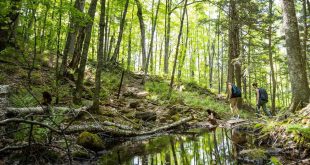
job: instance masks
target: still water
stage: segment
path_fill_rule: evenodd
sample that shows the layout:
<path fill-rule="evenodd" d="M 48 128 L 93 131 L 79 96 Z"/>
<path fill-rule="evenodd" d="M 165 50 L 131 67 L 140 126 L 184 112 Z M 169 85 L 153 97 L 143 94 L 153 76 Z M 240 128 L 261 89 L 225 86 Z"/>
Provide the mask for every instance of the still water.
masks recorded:
<path fill-rule="evenodd" d="M 238 150 L 238 143 L 242 144 L 244 140 L 239 140 L 245 138 L 245 134 L 241 134 L 234 131 L 222 128 L 217 128 L 215 131 L 200 130 L 185 134 L 162 135 L 158 137 L 155 137 L 140 141 L 126 143 L 115 147 L 101 156 L 97 163 L 100 164 L 112 165 L 116 164 L 129 165 L 196 165 L 208 165 L 219 164 L 228 165 L 237 164 L 234 153 Z M 237 141 L 233 144 L 232 139 Z M 237 134 L 237 138 L 233 137 Z"/>

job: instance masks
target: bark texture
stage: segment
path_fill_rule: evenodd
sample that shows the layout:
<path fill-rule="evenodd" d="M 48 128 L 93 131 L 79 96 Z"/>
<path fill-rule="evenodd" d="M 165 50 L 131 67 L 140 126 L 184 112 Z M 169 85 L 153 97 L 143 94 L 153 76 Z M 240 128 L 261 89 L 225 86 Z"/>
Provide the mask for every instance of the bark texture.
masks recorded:
<path fill-rule="evenodd" d="M 305 62 L 303 60 L 299 35 L 299 31 L 296 17 L 294 0 L 283 0 L 282 8 L 283 10 L 283 20 L 285 35 L 287 53 L 288 63 L 288 67 L 291 84 L 292 90 L 292 102 L 290 108 L 290 110 L 294 112 L 297 108 L 304 107 L 309 101 L 310 91 L 306 73 Z"/>

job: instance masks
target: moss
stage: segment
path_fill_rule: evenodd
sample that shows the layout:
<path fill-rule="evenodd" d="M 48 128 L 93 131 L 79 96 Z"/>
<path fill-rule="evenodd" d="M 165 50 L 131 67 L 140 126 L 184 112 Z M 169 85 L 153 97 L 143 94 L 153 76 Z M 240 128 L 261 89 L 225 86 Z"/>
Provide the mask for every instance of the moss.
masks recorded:
<path fill-rule="evenodd" d="M 239 153 L 242 155 L 244 155 L 251 159 L 255 160 L 258 159 L 265 159 L 267 158 L 266 151 L 262 149 L 258 148 L 259 149 L 254 149 L 244 150 Z"/>
<path fill-rule="evenodd" d="M 170 118 L 174 121 L 176 121 L 180 120 L 180 115 L 178 114 L 174 115 Z"/>
<path fill-rule="evenodd" d="M 90 159 L 91 157 L 89 153 L 88 152 L 80 151 L 74 151 L 72 154 L 73 158 L 77 158 Z"/>
<path fill-rule="evenodd" d="M 287 130 L 287 132 L 291 133 L 290 132 L 296 135 L 300 135 L 305 138 L 308 139 L 310 139 L 310 127 L 301 125 L 299 124 L 294 124 L 292 125 L 288 125 Z"/>
<path fill-rule="evenodd" d="M 89 132 L 85 131 L 83 132 L 79 135 L 79 136 L 77 140 L 77 144 L 78 144 L 88 149 L 95 151 L 99 151 L 105 148 L 103 147 L 105 146 L 103 141 L 97 134 L 93 134 Z"/>
<path fill-rule="evenodd" d="M 282 164 L 279 160 L 279 159 L 273 156 L 270 158 L 271 163 L 274 165 L 282 165 Z"/>

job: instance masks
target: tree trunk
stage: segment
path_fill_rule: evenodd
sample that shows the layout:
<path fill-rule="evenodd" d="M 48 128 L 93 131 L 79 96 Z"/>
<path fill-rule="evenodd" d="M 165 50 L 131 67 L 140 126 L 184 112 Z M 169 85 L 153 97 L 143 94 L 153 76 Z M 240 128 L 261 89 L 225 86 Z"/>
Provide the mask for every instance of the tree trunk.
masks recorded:
<path fill-rule="evenodd" d="M 59 14 L 58 22 L 57 39 L 57 47 L 56 54 L 57 52 L 56 63 L 55 75 L 56 79 L 56 104 L 58 104 L 59 100 L 59 88 L 58 90 L 59 84 L 59 77 L 60 79 L 59 72 L 59 65 L 60 51 L 61 35 L 62 18 L 62 11 L 60 10 L 62 6 L 62 0 L 60 0 L 59 11 L 58 10 Z"/>
<path fill-rule="evenodd" d="M 233 83 L 235 83 L 234 78 L 236 81 L 237 86 L 241 89 L 241 63 L 239 59 L 240 50 L 239 49 L 239 29 L 238 18 L 237 1 L 235 0 L 230 0 L 230 13 L 229 11 L 230 19 L 229 38 L 229 50 L 228 69 L 228 76 L 227 81 Z M 241 101 L 239 104 L 240 105 Z"/>
<path fill-rule="evenodd" d="M 309 65 L 307 58 L 307 47 L 308 33 L 307 18 L 308 14 L 307 16 L 307 9 L 306 0 L 303 0 L 303 16 L 304 30 L 303 45 L 303 60 L 307 62 L 305 62 L 306 69 L 308 69 Z M 310 70 L 308 70 L 308 75 L 310 75 Z M 309 5 L 308 8 L 310 7 Z"/>
<path fill-rule="evenodd" d="M 65 47 L 63 52 L 62 63 L 60 69 L 60 75 L 65 75 L 67 71 L 67 62 L 68 56 L 72 54 L 74 50 L 74 43 L 75 43 L 78 30 L 79 24 L 78 26 L 77 18 L 75 18 L 75 13 L 71 13 L 69 27 L 66 42 Z M 81 12 L 83 11 L 85 0 L 76 0 L 75 3 L 74 8 Z"/>
<path fill-rule="evenodd" d="M 236 34 L 237 36 L 239 32 L 238 27 L 236 24 L 237 23 L 236 13 L 236 4 L 235 0 L 230 0 L 229 15 L 229 33 L 228 31 L 229 36 L 228 41 L 229 39 L 228 61 L 228 65 L 227 82 L 235 83 L 234 82 L 234 75 L 235 77 L 234 71 L 235 69 L 233 63 L 233 59 L 235 58 L 236 46 L 236 42 L 235 44 L 236 38 Z"/>
<path fill-rule="evenodd" d="M 221 14 L 220 9 L 219 7 L 218 12 L 217 28 L 217 63 L 218 79 L 218 94 L 222 93 L 221 92 L 221 87 L 220 74 L 221 76 L 220 69 L 220 18 Z"/>
<path fill-rule="evenodd" d="M 171 0 L 166 0 L 166 6 L 165 23 L 165 41 L 164 58 L 164 73 L 167 74 L 168 74 L 169 62 L 169 51 L 170 37 L 170 33 L 171 17 Z"/>
<path fill-rule="evenodd" d="M 140 0 L 135 0 L 135 1 L 137 5 L 138 11 L 137 10 L 137 15 L 139 19 L 140 28 L 141 34 L 141 38 L 140 42 L 141 41 L 142 57 L 142 69 L 144 70 L 146 66 L 146 56 L 145 39 L 145 26 L 143 18 L 142 8 L 142 4 L 141 4 Z"/>
<path fill-rule="evenodd" d="M 105 1 L 107 0 L 101 0 L 101 9 L 99 27 L 99 31 L 98 44 L 97 61 L 97 65 L 95 79 L 95 89 L 94 94 L 92 111 L 93 113 L 97 113 L 99 110 L 100 98 L 101 80 L 101 71 L 103 66 L 104 50 L 104 38 L 105 20 Z"/>
<path fill-rule="evenodd" d="M 109 41 L 109 37 L 110 31 L 109 26 L 110 25 L 109 22 L 110 15 L 109 17 L 110 5 L 110 0 L 107 0 L 107 5 L 106 12 L 105 16 L 106 14 L 105 23 L 106 25 L 105 26 L 104 47 L 104 62 L 107 62 L 109 60 L 108 55 Z"/>
<path fill-rule="evenodd" d="M 144 75 L 142 80 L 142 84 L 146 83 L 145 82 L 146 76 L 148 72 L 148 67 L 150 58 L 152 55 L 153 44 L 154 36 L 155 33 L 157 20 L 160 3 L 160 0 L 159 0 L 157 5 L 155 17 L 153 21 L 151 22 L 153 22 L 152 27 L 152 31 L 150 43 L 148 54 L 146 61 L 146 66 L 144 72 L 145 70 Z"/>
<path fill-rule="evenodd" d="M 185 0 L 183 9 L 181 21 L 180 26 L 180 31 L 179 31 L 177 43 L 175 57 L 174 62 L 173 69 L 171 77 L 169 92 L 168 97 L 169 95 L 169 99 L 171 97 L 172 89 L 173 89 L 174 77 L 177 63 L 179 48 L 181 37 L 182 36 L 183 24 L 186 11 L 187 4 L 187 0 Z"/>
<path fill-rule="evenodd" d="M 248 98 L 250 105 L 251 103 L 251 97 L 252 99 L 251 92 L 251 85 L 252 87 L 251 80 L 252 80 L 250 74 L 251 76 L 251 50 L 252 46 L 251 43 L 252 45 L 251 41 L 252 42 L 251 38 L 252 37 L 250 37 L 249 38 L 248 45 L 248 58 L 247 56 L 248 70 L 247 68 L 248 72 L 248 80 L 249 84 L 248 82 L 249 86 L 248 84 L 249 90 L 248 88 L 249 94 Z M 250 36 L 252 35 L 251 34 L 251 26 L 250 25 L 248 31 L 249 37 Z"/>
<path fill-rule="evenodd" d="M 29 88 L 30 90 L 31 84 L 31 74 L 35 67 L 35 63 L 37 56 L 36 46 L 37 44 L 37 24 L 36 11 L 36 7 L 33 7 L 32 12 L 32 18 L 34 22 L 33 24 L 34 26 L 33 25 L 34 36 L 34 40 L 33 55 L 32 64 L 28 72 L 28 82 Z M 56 74 L 57 72 L 57 66 L 56 68 Z"/>
<path fill-rule="evenodd" d="M 75 44 L 75 46 L 73 56 L 69 65 L 69 67 L 75 70 L 77 70 L 79 62 L 80 62 L 80 60 L 82 49 L 85 37 L 85 27 L 81 27 L 79 30 L 78 34 L 77 41 Z"/>
<path fill-rule="evenodd" d="M 182 72 L 185 61 L 187 49 L 188 44 L 189 32 L 189 24 L 188 13 L 186 9 L 186 32 L 185 45 L 183 46 L 182 57 L 181 61 L 179 65 L 178 72 L 178 78 L 180 81 L 182 74 Z"/>
<path fill-rule="evenodd" d="M 93 24 L 94 16 L 96 11 L 97 1 L 99 0 L 92 0 L 88 11 L 88 15 L 89 15 L 91 19 L 90 22 L 87 23 L 85 30 L 85 39 L 83 47 L 83 51 L 81 57 L 80 65 L 78 71 L 78 77 L 76 83 L 76 89 L 74 93 L 74 103 L 77 104 L 81 103 L 81 98 L 82 86 L 84 77 L 84 73 L 86 65 L 88 53 L 89 45 L 91 38 L 91 33 Z"/>
<path fill-rule="evenodd" d="M 131 46 L 132 40 L 132 26 L 134 9 L 133 7 L 131 21 L 129 30 L 128 43 L 128 47 L 127 51 L 128 55 L 127 60 L 127 71 L 130 71 L 131 61 L 131 48 L 132 44 Z"/>
<path fill-rule="evenodd" d="M 288 67 L 289 73 L 292 89 L 292 102 L 290 108 L 291 111 L 293 112 L 298 109 L 305 106 L 309 102 L 310 90 L 308 84 L 307 75 L 305 65 L 305 61 L 302 61 L 303 57 L 302 56 L 300 41 L 297 20 L 295 11 L 295 7 L 294 0 L 283 0 L 282 8 L 283 10 L 283 19 L 286 43 L 288 62 Z"/>
<path fill-rule="evenodd" d="M 116 62 L 116 61 L 118 57 L 121 44 L 123 33 L 125 25 L 125 21 L 127 13 L 127 11 L 129 4 L 129 0 L 126 0 L 125 6 L 124 9 L 122 16 L 122 20 L 121 20 L 119 29 L 119 33 L 117 41 L 113 55 L 111 59 L 111 62 Z"/>
<path fill-rule="evenodd" d="M 41 34 L 40 39 L 40 53 L 42 56 L 45 46 L 45 37 L 46 39 L 45 35 L 46 25 L 48 12 L 50 8 L 50 4 L 47 4 L 46 7 L 44 17 L 43 25 Z"/>
<path fill-rule="evenodd" d="M 268 41 L 269 55 L 269 59 L 271 71 L 272 86 L 271 101 L 272 105 L 271 109 L 271 113 L 275 115 L 275 101 L 276 87 L 276 83 L 274 69 L 273 62 L 272 45 L 272 26 L 273 22 L 272 20 L 273 14 L 272 10 L 273 4 L 273 0 L 269 0 L 269 20 L 268 37 Z"/>
<path fill-rule="evenodd" d="M 209 86 L 211 90 L 213 86 L 212 81 L 213 83 L 213 61 L 215 53 L 215 48 L 214 43 L 212 43 L 211 48 L 212 50 L 210 50 L 209 53 Z M 210 52 L 212 51 L 212 53 Z"/>

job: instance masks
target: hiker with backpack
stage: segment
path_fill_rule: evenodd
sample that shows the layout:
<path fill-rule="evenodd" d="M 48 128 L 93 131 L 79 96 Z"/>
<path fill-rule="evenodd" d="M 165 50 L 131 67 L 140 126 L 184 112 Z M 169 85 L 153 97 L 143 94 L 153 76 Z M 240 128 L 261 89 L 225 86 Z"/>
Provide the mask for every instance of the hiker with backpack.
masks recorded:
<path fill-rule="evenodd" d="M 266 104 L 268 101 L 268 95 L 265 89 L 263 88 L 258 88 L 258 84 L 257 83 L 253 83 L 252 86 L 256 92 L 256 114 L 258 118 L 260 114 L 260 110 L 261 106 L 266 115 L 268 115 L 270 117 L 272 116 L 270 112 L 268 111 L 270 110 L 267 110 Z"/>
<path fill-rule="evenodd" d="M 236 85 L 229 82 L 227 83 L 228 91 L 228 98 L 230 102 L 230 107 L 231 111 L 234 116 L 236 115 L 237 118 L 239 118 L 238 109 L 238 98 L 242 97 L 241 96 L 241 91 Z"/>

